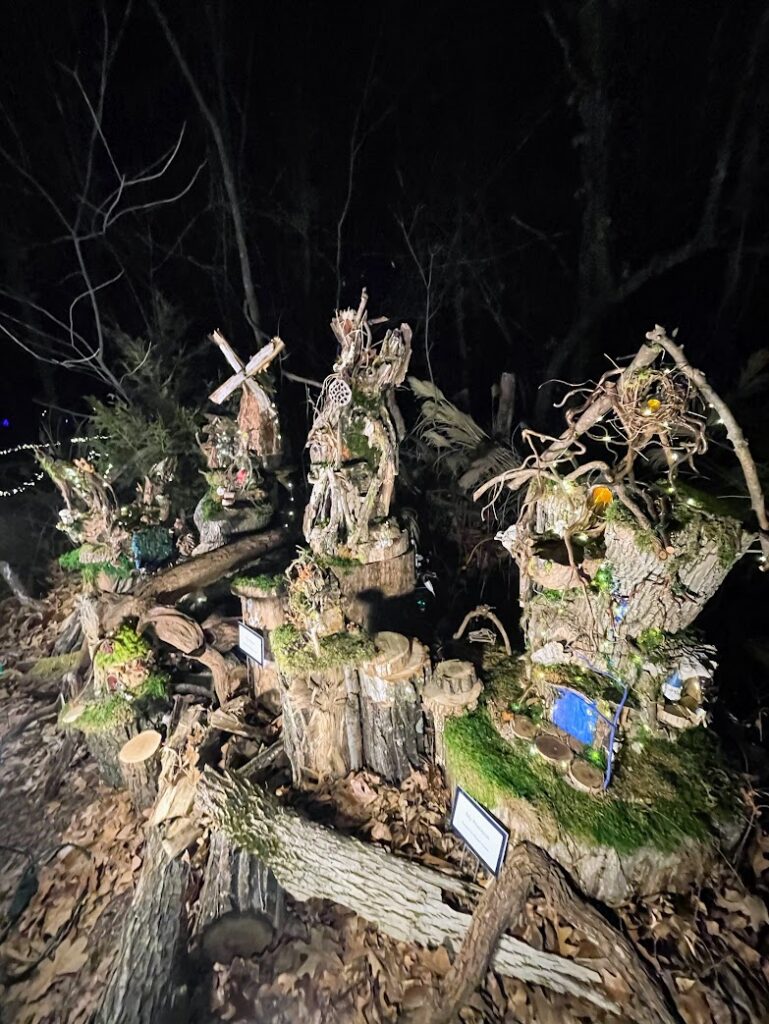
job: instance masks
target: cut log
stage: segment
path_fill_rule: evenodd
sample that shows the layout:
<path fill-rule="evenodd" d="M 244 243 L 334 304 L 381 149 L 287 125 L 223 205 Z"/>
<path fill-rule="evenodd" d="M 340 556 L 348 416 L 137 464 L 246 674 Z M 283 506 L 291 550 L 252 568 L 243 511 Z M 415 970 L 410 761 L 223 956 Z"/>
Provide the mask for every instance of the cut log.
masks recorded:
<path fill-rule="evenodd" d="M 524 913 L 527 901 L 535 888 L 546 894 L 556 914 L 590 939 L 598 948 L 611 953 L 606 961 L 612 971 L 617 973 L 634 997 L 623 1013 L 623 1019 L 638 1024 L 673 1024 L 675 1019 L 666 1006 L 666 994 L 659 990 L 630 942 L 608 924 L 594 908 L 575 894 L 566 876 L 544 852 L 530 843 L 521 843 L 509 851 L 500 875 L 490 883 L 482 895 L 460 950 L 442 984 L 438 995 L 439 1007 L 424 1010 L 408 1020 L 413 1024 L 450 1024 L 485 977 L 495 949 L 506 928 L 516 923 Z"/>
<path fill-rule="evenodd" d="M 271 794 L 232 776 L 222 776 L 206 768 L 197 789 L 196 808 L 243 849 L 263 857 L 281 886 L 297 900 L 326 899 L 347 907 L 398 941 L 434 946 L 445 943 L 458 949 L 472 917 L 453 908 L 444 900 L 443 892 L 455 892 L 467 898 L 476 896 L 475 887 L 426 867 L 394 856 L 383 850 L 304 819 L 294 810 L 281 806 Z M 516 938 L 502 936 L 492 962 L 498 972 L 581 998 L 602 1009 L 621 1015 L 621 1009 L 604 986 L 599 972 L 564 958 L 534 949 Z"/>
<path fill-rule="evenodd" d="M 368 630 L 372 628 L 371 618 L 374 610 L 371 597 L 384 598 L 399 597 L 413 592 L 416 581 L 414 552 L 411 548 L 394 557 L 378 561 L 373 561 L 340 570 L 333 570 L 338 579 L 342 596 L 343 608 L 346 618 Z"/>
<path fill-rule="evenodd" d="M 134 721 L 129 721 L 113 728 L 84 732 L 84 743 L 97 764 L 100 776 L 107 785 L 117 789 L 122 789 L 126 785 L 119 758 L 120 752 L 124 745 L 140 731 L 140 725 Z"/>
<path fill-rule="evenodd" d="M 93 1024 L 181 1024 L 187 1020 L 186 953 L 186 924 L 184 916 L 184 904 L 189 875 L 189 865 L 180 860 L 168 861 L 162 848 L 158 831 L 151 828 L 144 851 L 144 862 L 134 898 L 124 921 L 117 960 L 106 987 Z"/>
<path fill-rule="evenodd" d="M 382 632 L 373 636 L 377 652 L 371 661 L 364 664 L 358 669 L 363 764 L 390 781 L 401 782 L 419 764 L 424 750 L 424 733 L 421 697 L 429 667 L 429 657 L 424 647 L 416 640 L 412 641 L 398 633 Z"/>
<path fill-rule="evenodd" d="M 241 914 L 251 912 L 264 915 L 276 932 L 282 929 L 285 916 L 285 894 L 272 872 L 258 857 L 235 845 L 231 837 L 218 829 L 211 832 L 208 854 L 193 931 L 193 935 L 203 935 L 212 923 L 225 914 L 232 912 Z"/>
<path fill-rule="evenodd" d="M 291 764 L 293 781 L 296 786 L 312 785 L 321 779 L 341 777 L 362 766 L 361 755 L 360 717 L 358 690 L 358 675 L 354 669 L 330 668 L 281 678 L 281 699 L 285 750 Z"/>
<path fill-rule="evenodd" d="M 133 803 L 137 810 L 141 811 L 152 806 L 157 796 L 157 781 L 160 768 L 159 752 L 161 741 L 161 734 L 154 730 L 144 730 L 125 743 L 118 754 L 123 777 Z"/>
<path fill-rule="evenodd" d="M 561 740 L 556 736 L 546 733 L 541 733 L 535 740 L 534 745 L 538 753 L 551 764 L 561 770 L 565 770 L 573 758 L 573 751 Z"/>
<path fill-rule="evenodd" d="M 423 693 L 423 706 L 427 725 L 428 751 L 437 765 L 446 768 L 444 736 L 445 724 L 447 719 L 475 709 L 482 689 L 482 684 L 478 681 L 473 665 L 469 662 L 452 659 L 436 666 L 431 680 L 425 687 Z"/>

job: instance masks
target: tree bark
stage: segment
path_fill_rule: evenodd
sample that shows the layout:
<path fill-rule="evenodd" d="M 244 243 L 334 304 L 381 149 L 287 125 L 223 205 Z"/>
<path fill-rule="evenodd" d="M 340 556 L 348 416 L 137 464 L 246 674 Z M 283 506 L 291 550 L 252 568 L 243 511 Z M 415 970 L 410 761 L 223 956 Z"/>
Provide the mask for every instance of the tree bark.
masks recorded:
<path fill-rule="evenodd" d="M 458 949 L 471 922 L 470 915 L 454 910 L 443 898 L 444 891 L 473 897 L 476 889 L 468 884 L 306 820 L 291 809 L 283 807 L 269 793 L 232 776 L 221 776 L 206 768 L 197 790 L 196 808 L 242 848 L 262 858 L 288 893 L 298 900 L 326 899 L 347 907 L 396 940 L 427 945 L 447 943 Z M 621 1009 L 603 986 L 598 971 L 558 956 L 534 949 L 519 940 L 503 935 L 492 961 L 496 971 L 589 1001 L 592 1005 L 620 1015 Z"/>
<path fill-rule="evenodd" d="M 402 782 L 420 762 L 424 749 L 424 734 L 421 696 L 429 666 L 428 654 L 420 643 L 394 633 L 379 633 L 374 637 L 379 652 L 372 661 L 361 666 L 358 671 L 363 764 L 390 781 Z"/>
<path fill-rule="evenodd" d="M 248 662 L 248 675 L 255 697 L 271 710 L 277 710 L 280 705 L 280 684 L 278 672 L 275 666 L 269 638 L 269 632 L 286 622 L 283 600 L 279 595 L 256 596 L 253 592 L 247 595 L 242 588 L 235 587 L 234 592 L 240 594 L 242 606 L 242 617 L 245 624 L 261 631 L 264 639 L 265 664 L 260 666 L 249 657 Z"/>
<path fill-rule="evenodd" d="M 392 558 L 371 562 L 336 572 L 342 595 L 343 609 L 348 620 L 356 623 L 372 633 L 377 627 L 376 621 L 377 603 L 384 599 L 402 596 L 413 592 L 416 580 L 413 548 Z"/>
<path fill-rule="evenodd" d="M 260 555 L 278 547 L 290 537 L 283 528 L 275 528 L 257 534 L 246 536 L 223 547 L 196 557 L 158 573 L 139 586 L 134 593 L 121 597 L 106 597 L 102 599 L 100 614 L 102 635 L 116 628 L 126 618 L 139 616 L 161 597 L 164 603 L 171 603 L 190 591 L 218 581 L 223 576 Z"/>
<path fill-rule="evenodd" d="M 282 678 L 281 693 L 285 750 L 291 764 L 294 784 L 300 786 L 326 778 L 342 777 L 361 765 L 360 715 L 358 699 L 358 678 L 355 669 L 330 668 Z"/>
<path fill-rule="evenodd" d="M 446 757 L 444 738 L 445 724 L 448 718 L 463 714 L 475 709 L 483 686 L 477 679 L 473 665 L 469 662 L 453 660 L 437 664 L 431 680 L 425 687 L 423 693 L 423 706 L 426 720 L 428 755 L 440 766 L 445 769 Z"/>
<path fill-rule="evenodd" d="M 144 863 L 134 898 L 124 923 L 117 961 L 107 984 L 93 1024 L 181 1024 L 188 1019 L 186 1012 L 187 994 L 184 982 L 184 961 L 186 954 L 186 928 L 184 902 L 189 875 L 189 866 L 181 860 L 168 861 L 162 847 L 157 829 L 151 829 L 144 852 Z"/>
<path fill-rule="evenodd" d="M 282 927 L 285 916 L 285 894 L 269 868 L 255 856 L 242 848 L 238 848 L 227 834 L 215 829 L 210 835 L 209 850 L 193 934 L 202 934 L 209 925 L 224 914 L 234 911 L 239 913 L 256 912 L 267 916 L 277 931 Z"/>
<path fill-rule="evenodd" d="M 450 1024 L 483 980 L 491 964 L 494 952 L 505 931 L 520 918 L 533 891 L 538 888 L 545 896 L 553 913 L 567 921 L 602 949 L 611 951 L 611 966 L 628 986 L 633 996 L 632 1003 L 624 1008 L 623 1019 L 641 1024 L 674 1024 L 676 1019 L 667 1007 L 665 996 L 652 981 L 638 955 L 628 940 L 608 924 L 595 909 L 576 895 L 562 871 L 541 849 L 528 843 L 522 843 L 509 851 L 499 876 L 487 886 L 478 904 L 460 950 L 444 980 L 437 1009 L 424 1012 L 414 1021 L 423 1024 Z"/>
<path fill-rule="evenodd" d="M 84 742 L 91 755 L 97 763 L 100 776 L 107 785 L 117 789 L 126 788 L 126 783 L 119 759 L 119 754 L 124 744 L 141 730 L 141 726 L 135 720 L 112 729 L 103 729 L 96 731 L 84 733 Z"/>

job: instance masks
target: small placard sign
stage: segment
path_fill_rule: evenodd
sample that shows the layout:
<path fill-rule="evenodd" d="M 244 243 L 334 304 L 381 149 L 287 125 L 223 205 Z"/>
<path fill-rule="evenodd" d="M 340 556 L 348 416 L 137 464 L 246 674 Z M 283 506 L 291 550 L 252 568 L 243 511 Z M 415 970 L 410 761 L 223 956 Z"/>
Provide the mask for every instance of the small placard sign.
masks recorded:
<path fill-rule="evenodd" d="M 500 822 L 460 787 L 456 787 L 450 821 L 451 827 L 495 876 L 500 873 L 508 843 L 509 833 Z"/>
<path fill-rule="evenodd" d="M 242 623 L 239 623 L 239 633 L 238 646 L 245 654 L 259 665 L 263 667 L 265 650 L 264 645 L 264 639 L 261 633 L 249 627 Z"/>

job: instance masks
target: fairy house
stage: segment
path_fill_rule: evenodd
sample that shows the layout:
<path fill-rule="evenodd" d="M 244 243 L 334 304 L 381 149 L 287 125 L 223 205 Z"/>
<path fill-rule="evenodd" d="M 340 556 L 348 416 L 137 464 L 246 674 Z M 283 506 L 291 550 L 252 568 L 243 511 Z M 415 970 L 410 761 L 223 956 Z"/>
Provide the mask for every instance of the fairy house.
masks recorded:
<path fill-rule="evenodd" d="M 415 579 L 414 554 L 408 533 L 402 529 L 391 511 L 398 466 L 398 446 L 402 431 L 394 391 L 405 379 L 411 355 L 411 329 L 405 324 L 386 332 L 381 341 L 375 343 L 367 313 L 367 295 L 364 291 L 358 308 L 338 311 L 331 324 L 340 348 L 332 373 L 325 381 L 308 440 L 311 491 L 303 522 L 305 536 L 313 553 L 345 567 L 340 579 L 347 617 L 362 623 L 366 610 L 358 595 L 371 590 L 389 598 L 413 591 Z"/>
<path fill-rule="evenodd" d="M 741 463 L 760 527 L 765 511 L 747 445 L 733 416 L 672 339 L 658 327 L 627 369 L 612 368 L 594 388 L 577 389 L 570 397 L 579 402 L 567 415 L 567 430 L 554 441 L 526 432 L 532 454 L 519 466 L 481 487 L 477 495 L 504 488 L 524 491 L 518 521 L 496 536 L 518 563 L 525 644 L 526 699 L 509 725 L 514 735 L 532 741 L 552 763 L 573 762 L 575 753 L 589 752 L 600 771 L 578 773 L 575 784 L 591 790 L 607 787 L 621 738 L 641 734 L 674 737 L 687 729 L 707 722 L 717 653 L 690 628 L 735 563 L 745 554 L 757 536 L 743 525 L 751 506 L 738 508 L 698 489 L 691 482 L 717 431 L 726 432 Z M 548 725 L 544 730 L 525 720 L 533 707 Z"/>
<path fill-rule="evenodd" d="M 273 490 L 270 472 L 279 465 L 282 455 L 282 439 L 278 414 L 266 376 L 268 367 L 284 348 L 283 342 L 275 337 L 244 365 L 220 332 L 216 331 L 210 336 L 235 372 L 209 396 L 211 402 L 219 407 L 239 391 L 240 395 L 237 417 L 218 414 L 209 416 L 198 442 L 206 463 L 207 491 L 198 503 L 193 518 L 201 540 L 193 552 L 198 554 L 216 549 L 238 534 L 258 530 L 267 525 L 274 511 Z"/>

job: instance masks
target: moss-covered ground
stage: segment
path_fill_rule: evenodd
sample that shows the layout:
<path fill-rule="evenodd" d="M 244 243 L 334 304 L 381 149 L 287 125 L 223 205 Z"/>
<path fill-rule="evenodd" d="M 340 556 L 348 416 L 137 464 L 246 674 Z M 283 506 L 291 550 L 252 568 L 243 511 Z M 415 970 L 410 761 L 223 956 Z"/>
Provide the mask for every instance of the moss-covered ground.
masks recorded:
<path fill-rule="evenodd" d="M 342 632 L 319 638 L 320 658 L 316 653 L 310 640 L 292 625 L 287 624 L 278 627 L 270 633 L 270 642 L 277 666 L 287 675 L 358 664 L 371 658 L 375 652 L 375 647 L 371 638 L 361 633 Z"/>
<path fill-rule="evenodd" d="M 594 797 L 576 790 L 523 742 L 507 743 L 495 730 L 485 709 L 447 721 L 445 736 L 448 766 L 453 778 L 486 807 L 499 807 L 512 798 L 523 798 L 555 826 L 588 843 L 608 846 L 625 855 L 647 845 L 666 852 L 674 851 L 686 837 L 706 841 L 711 837 L 716 822 L 734 817 L 740 805 L 735 779 L 725 768 L 712 735 L 703 729 L 689 731 L 675 744 L 659 739 L 650 739 L 638 751 L 627 749 L 618 761 L 615 781 L 605 795 Z"/>

